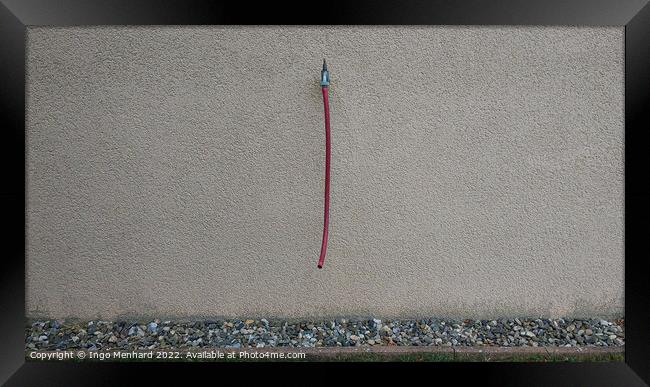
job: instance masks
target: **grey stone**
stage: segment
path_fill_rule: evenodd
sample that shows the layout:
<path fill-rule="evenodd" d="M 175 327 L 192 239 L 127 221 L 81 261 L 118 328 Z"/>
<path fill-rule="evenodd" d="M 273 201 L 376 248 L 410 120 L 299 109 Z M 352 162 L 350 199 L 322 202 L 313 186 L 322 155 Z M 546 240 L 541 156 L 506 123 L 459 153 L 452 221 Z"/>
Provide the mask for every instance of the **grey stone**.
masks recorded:
<path fill-rule="evenodd" d="M 158 324 L 155 322 L 150 322 L 147 327 L 148 331 L 152 333 L 156 333 L 158 329 Z"/>

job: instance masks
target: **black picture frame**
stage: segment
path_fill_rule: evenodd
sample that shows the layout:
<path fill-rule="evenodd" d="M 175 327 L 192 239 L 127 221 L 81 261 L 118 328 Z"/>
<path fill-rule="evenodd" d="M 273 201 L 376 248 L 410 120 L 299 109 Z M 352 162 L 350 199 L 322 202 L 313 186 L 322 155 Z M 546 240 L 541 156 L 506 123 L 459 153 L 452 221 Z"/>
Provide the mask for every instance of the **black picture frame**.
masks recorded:
<path fill-rule="evenodd" d="M 153 364 L 42 362 L 25 362 L 24 334 L 25 329 L 25 35 L 27 26 L 207 24 L 369 24 L 392 25 L 400 24 L 453 25 L 548 25 L 625 26 L 625 327 L 626 333 L 625 362 L 599 363 L 434 363 L 412 369 L 435 373 L 437 381 L 446 373 L 464 382 L 473 379 L 483 384 L 526 385 L 636 386 L 650 384 L 649 285 L 644 269 L 646 257 L 650 256 L 643 247 L 650 232 L 649 191 L 646 186 L 650 120 L 650 7 L 645 0 L 549 0 L 488 2 L 476 0 L 349 2 L 322 1 L 310 6 L 267 3 L 165 0 L 130 1 L 36 0 L 0 0 L 0 94 L 2 121 L 2 149 L 3 183 L 1 188 L 4 228 L 3 237 L 5 250 L 0 278 L 0 334 L 2 338 L 0 357 L 0 381 L 12 385 L 123 385 L 129 380 L 123 373 L 145 373 L 150 383 L 167 380 L 169 374 Z M 379 369 L 354 366 L 356 373 L 381 380 L 392 365 L 384 365 Z M 164 363 L 165 371 L 189 365 Z M 267 368 L 263 373 L 272 373 L 277 364 L 257 364 Z M 204 364 L 200 369 L 213 371 L 217 364 Z M 242 372 L 253 364 L 235 364 Z M 326 374 L 334 370 L 326 368 L 320 371 Z M 192 364 L 194 374 L 199 370 Z"/>

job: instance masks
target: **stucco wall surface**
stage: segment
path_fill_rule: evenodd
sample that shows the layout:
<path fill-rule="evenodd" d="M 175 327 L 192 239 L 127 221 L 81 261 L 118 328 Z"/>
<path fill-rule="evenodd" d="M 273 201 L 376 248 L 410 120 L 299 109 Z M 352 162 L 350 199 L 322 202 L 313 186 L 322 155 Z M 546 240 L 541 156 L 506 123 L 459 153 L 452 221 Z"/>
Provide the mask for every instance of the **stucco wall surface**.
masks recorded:
<path fill-rule="evenodd" d="M 623 248 L 624 28 L 542 27 L 37 27 L 28 31 L 27 140 L 27 316 L 110 318 L 129 316 L 255 316 L 293 318 L 341 316 L 440 316 L 473 318 L 499 316 L 606 316 L 623 314 Z M 324 139 L 322 98 L 318 82 L 323 56 L 331 70 L 332 175 L 330 247 L 324 270 L 317 270 L 323 213 Z"/>

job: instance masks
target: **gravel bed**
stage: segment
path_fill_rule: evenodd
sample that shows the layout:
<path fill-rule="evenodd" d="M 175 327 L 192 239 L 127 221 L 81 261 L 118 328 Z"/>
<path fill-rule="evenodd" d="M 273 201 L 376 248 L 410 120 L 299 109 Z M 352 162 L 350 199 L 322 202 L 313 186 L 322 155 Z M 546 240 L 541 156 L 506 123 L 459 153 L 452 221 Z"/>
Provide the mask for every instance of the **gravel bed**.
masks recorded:
<path fill-rule="evenodd" d="M 618 346 L 624 345 L 624 323 L 622 319 L 611 321 L 596 319 L 522 319 L 470 320 L 458 321 L 432 318 L 417 320 L 341 319 L 327 321 L 290 323 L 282 320 L 270 321 L 265 319 L 180 321 L 106 321 L 68 322 L 60 320 L 35 321 L 26 328 L 25 339 L 25 350 L 57 350 L 76 349 L 99 350 L 133 350 L 211 348 L 318 347 L 379 346 L 492 346 L 510 347 L 537 346 L 557 347 Z"/>

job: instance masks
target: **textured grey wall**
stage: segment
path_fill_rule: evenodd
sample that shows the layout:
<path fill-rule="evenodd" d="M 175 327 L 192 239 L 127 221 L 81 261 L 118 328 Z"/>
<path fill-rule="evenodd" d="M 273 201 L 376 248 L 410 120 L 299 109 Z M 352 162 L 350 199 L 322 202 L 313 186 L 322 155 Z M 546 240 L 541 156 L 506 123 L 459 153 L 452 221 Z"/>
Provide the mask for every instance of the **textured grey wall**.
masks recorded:
<path fill-rule="evenodd" d="M 509 315 L 619 315 L 623 313 L 623 197 L 624 79 L 623 28 L 440 27 L 332 28 L 311 27 L 89 28 L 38 28 L 28 31 L 27 144 L 27 312 L 29 316 L 113 318 L 120 316 L 265 316 L 290 318 L 347 315 L 483 317 Z M 321 237 L 324 146 L 322 103 L 318 80 L 322 57 L 327 57 L 332 75 L 331 99 L 333 146 L 330 249 L 324 270 L 316 269 Z"/>

